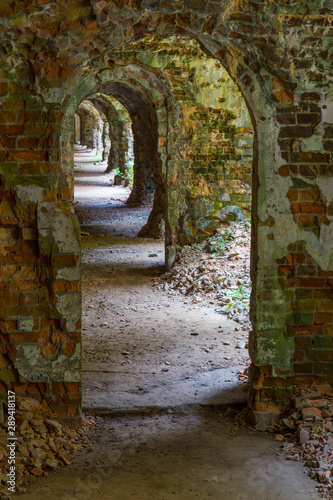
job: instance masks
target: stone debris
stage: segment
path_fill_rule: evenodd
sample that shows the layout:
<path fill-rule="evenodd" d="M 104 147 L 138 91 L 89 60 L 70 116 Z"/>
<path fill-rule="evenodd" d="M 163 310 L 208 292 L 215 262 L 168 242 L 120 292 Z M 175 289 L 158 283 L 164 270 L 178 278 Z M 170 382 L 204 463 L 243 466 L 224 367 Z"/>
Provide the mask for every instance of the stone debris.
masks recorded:
<path fill-rule="evenodd" d="M 246 384 L 248 383 L 248 368 L 246 368 L 238 371 L 237 375 L 239 383 L 240 382 Z"/>
<path fill-rule="evenodd" d="M 273 422 L 268 431 L 275 434 L 275 439 L 279 441 L 283 440 L 281 448 L 286 454 L 286 460 L 303 461 L 311 478 L 316 480 L 320 483 L 317 487 L 323 498 L 333 499 L 333 390 L 329 384 L 321 383 L 314 383 L 311 385 L 297 390 L 292 401 L 293 405 L 288 415 L 279 422 Z"/>
<path fill-rule="evenodd" d="M 248 328 L 250 327 L 249 314 L 249 306 L 251 289 L 250 272 L 250 224 L 246 222 L 240 222 L 229 227 L 218 229 L 215 235 L 201 243 L 184 247 L 182 252 L 177 258 L 175 263 L 169 272 L 165 273 L 162 278 L 157 279 L 155 286 L 159 289 L 167 290 L 169 295 L 180 294 L 193 298 L 193 302 L 207 301 L 218 306 L 218 311 Z"/>
<path fill-rule="evenodd" d="M 16 440 L 15 457 L 15 478 L 17 491 L 24 491 L 23 485 L 34 478 L 42 476 L 48 476 L 50 472 L 71 464 L 74 453 L 84 448 L 92 446 L 87 437 L 88 430 L 97 426 L 94 417 L 84 417 L 80 427 L 70 425 L 60 420 L 50 409 L 45 401 L 41 404 L 35 399 L 31 397 L 17 397 L 16 401 L 15 422 L 16 426 L 15 433 Z M 8 446 L 7 419 L 0 427 L 0 498 L 6 499 L 8 494 L 8 484 L 7 486 L 9 468 L 8 459 Z"/>

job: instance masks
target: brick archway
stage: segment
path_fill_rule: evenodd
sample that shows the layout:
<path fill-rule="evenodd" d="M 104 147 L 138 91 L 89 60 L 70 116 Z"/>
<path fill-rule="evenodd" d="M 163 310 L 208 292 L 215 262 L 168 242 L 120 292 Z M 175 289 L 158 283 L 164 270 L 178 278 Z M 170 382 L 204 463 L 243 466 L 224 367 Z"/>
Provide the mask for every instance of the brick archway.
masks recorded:
<path fill-rule="evenodd" d="M 255 2 L 198 2 L 194 0 L 146 3 L 143 11 L 134 1 L 121 6 L 116 2 L 86 0 L 69 18 L 59 5 L 22 5 L 22 25 L 15 20 L 16 6 L 2 18 L 4 53 L 0 85 L 2 120 L 0 127 L 1 153 L 1 221 L 3 253 L 2 258 L 1 333 L 3 396 L 8 386 L 46 398 L 63 416 L 79 415 L 80 409 L 80 330 L 79 229 L 72 211 L 69 183 L 71 160 L 67 150 L 72 129 L 60 129 L 64 111 L 74 114 L 71 97 L 77 87 L 89 89 L 99 70 L 112 68 L 117 59 L 117 50 L 155 34 L 163 36 L 180 35 L 196 39 L 204 51 L 219 60 L 240 88 L 247 103 L 255 132 L 254 176 L 252 278 L 253 282 L 251 355 L 253 362 L 251 381 L 250 405 L 262 427 L 288 405 L 293 386 L 317 379 L 332 381 L 331 339 L 332 327 L 332 239 L 330 227 L 332 221 L 331 88 L 332 58 L 321 46 L 325 23 L 332 12 L 316 3 L 312 7 L 315 16 L 297 10 L 301 5 L 268 5 Z M 308 20 L 313 38 L 304 28 Z M 170 248 L 177 248 L 175 237 L 170 242 Z M 177 226 L 178 217 L 169 226 Z"/>

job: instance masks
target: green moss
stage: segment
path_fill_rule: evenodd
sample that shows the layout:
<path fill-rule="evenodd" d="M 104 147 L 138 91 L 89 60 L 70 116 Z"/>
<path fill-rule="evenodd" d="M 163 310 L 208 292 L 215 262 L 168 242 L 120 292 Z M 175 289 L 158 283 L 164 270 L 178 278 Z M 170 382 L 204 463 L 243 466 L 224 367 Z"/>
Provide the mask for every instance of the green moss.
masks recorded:
<path fill-rule="evenodd" d="M 18 174 L 18 164 L 14 162 L 8 162 L 6 163 L 1 163 L 0 166 L 0 174 L 6 175 L 11 174 Z"/>
<path fill-rule="evenodd" d="M 24 186 L 28 186 L 33 185 L 45 188 L 49 188 L 50 184 L 50 176 L 37 176 L 39 175 L 31 176 L 17 176 L 13 175 L 6 178 L 6 185 L 7 189 L 16 189 L 18 185 Z"/>
<path fill-rule="evenodd" d="M 279 368 L 281 370 L 289 370 L 291 365 L 291 359 L 294 352 L 295 351 L 294 338 L 286 338 L 282 331 L 266 331 L 262 333 L 262 337 L 259 332 L 258 339 L 255 363 L 262 366 L 266 366 L 268 365 Z"/>

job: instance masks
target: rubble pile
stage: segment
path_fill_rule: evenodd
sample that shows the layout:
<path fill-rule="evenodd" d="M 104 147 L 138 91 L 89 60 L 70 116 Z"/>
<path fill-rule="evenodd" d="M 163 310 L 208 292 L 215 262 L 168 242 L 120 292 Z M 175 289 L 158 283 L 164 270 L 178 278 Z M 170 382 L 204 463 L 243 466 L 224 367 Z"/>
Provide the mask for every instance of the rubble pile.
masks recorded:
<path fill-rule="evenodd" d="M 22 485 L 35 477 L 46 476 L 52 471 L 63 467 L 71 463 L 73 453 L 91 445 L 86 436 L 89 429 L 97 425 L 92 417 L 84 417 L 82 426 L 76 427 L 67 424 L 60 420 L 50 409 L 45 401 L 41 404 L 35 399 L 30 397 L 20 398 L 16 398 L 15 422 L 15 462 L 15 476 L 16 490 L 23 490 Z M 6 422 L 0 426 L 0 498 L 7 498 L 8 488 L 9 457 L 8 438 L 8 423 Z"/>
<path fill-rule="evenodd" d="M 283 442 L 281 448 L 286 454 L 286 460 L 303 460 L 308 470 L 310 477 L 320 482 L 317 488 L 324 498 L 333 498 L 333 390 L 329 384 L 319 384 L 315 383 L 308 387 L 299 389 L 293 400 L 293 408 L 288 416 L 278 422 L 274 422 L 268 430 L 275 433 L 275 440 Z"/>
<path fill-rule="evenodd" d="M 229 227 L 217 230 L 216 234 L 202 243 L 184 247 L 171 270 L 158 280 L 155 285 L 160 289 L 168 290 L 170 295 L 179 293 L 192 298 L 194 302 L 208 301 L 217 305 L 217 310 L 245 326 L 249 326 L 249 305 L 251 289 L 250 272 L 250 224 L 246 222 L 240 222 Z"/>

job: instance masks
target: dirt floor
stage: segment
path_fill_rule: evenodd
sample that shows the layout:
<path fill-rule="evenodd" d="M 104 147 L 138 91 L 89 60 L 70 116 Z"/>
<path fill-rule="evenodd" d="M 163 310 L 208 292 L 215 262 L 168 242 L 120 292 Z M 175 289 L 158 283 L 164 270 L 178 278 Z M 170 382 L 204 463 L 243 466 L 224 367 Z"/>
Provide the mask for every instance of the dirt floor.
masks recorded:
<path fill-rule="evenodd" d="M 131 500 L 194 500 L 199 498 L 205 500 L 318 500 L 320 496 L 314 490 L 314 483 L 305 474 L 301 463 L 286 461 L 283 455 L 278 452 L 277 445 L 269 435 L 241 428 L 237 429 L 232 423 L 219 418 L 218 414 L 193 406 L 173 413 L 151 416 L 138 415 L 106 418 L 99 422 L 93 435 L 94 447 L 78 454 L 71 465 L 46 478 L 40 478 L 27 487 L 27 492 L 16 495 L 23 500 L 59 499 L 64 500 Z"/>
<path fill-rule="evenodd" d="M 75 457 L 73 464 L 46 478 L 40 479 L 27 487 L 27 492 L 17 494 L 23 499 L 62 499 L 159 500 L 178 499 L 253 500 L 314 500 L 320 498 L 314 489 L 316 484 L 307 477 L 301 463 L 286 461 L 272 437 L 246 428 L 238 428 L 224 417 L 228 405 L 246 405 L 246 385 L 238 382 L 238 373 L 249 365 L 248 351 L 244 347 L 248 333 L 237 324 L 214 310 L 214 305 L 194 304 L 188 299 L 168 296 L 167 291 L 153 287 L 153 279 L 164 273 L 164 242 L 134 237 L 148 218 L 149 207 L 129 209 L 124 202 L 129 193 L 128 188 L 112 187 L 113 174 L 103 174 L 105 163 L 94 164 L 86 153 L 76 157 L 76 210 L 83 231 L 88 234 L 82 238 L 83 285 L 83 403 L 85 412 L 104 415 L 97 419 L 97 426 L 91 436 L 95 446 L 89 446 Z"/>

